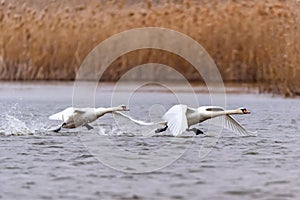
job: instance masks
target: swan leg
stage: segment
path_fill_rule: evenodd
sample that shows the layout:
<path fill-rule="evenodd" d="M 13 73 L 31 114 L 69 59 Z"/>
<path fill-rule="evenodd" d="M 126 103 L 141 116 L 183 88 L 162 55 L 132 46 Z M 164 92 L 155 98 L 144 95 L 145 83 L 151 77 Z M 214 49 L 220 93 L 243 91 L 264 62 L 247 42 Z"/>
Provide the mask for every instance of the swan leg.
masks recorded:
<path fill-rule="evenodd" d="M 56 132 L 59 132 L 61 129 L 62 128 L 67 124 L 65 123 L 63 123 L 63 124 L 56 128 L 50 131 Z"/>
<path fill-rule="evenodd" d="M 189 131 L 193 131 L 196 135 L 203 134 L 204 134 L 204 132 L 196 128 L 191 128 L 193 129 L 186 129 Z"/>
<path fill-rule="evenodd" d="M 88 124 L 84 124 L 86 125 L 82 125 L 85 126 L 88 130 L 95 129 L 93 127 Z"/>
<path fill-rule="evenodd" d="M 162 128 L 155 130 L 155 133 L 158 133 L 163 132 L 167 130 L 168 126 L 167 125 L 163 128 Z"/>
<path fill-rule="evenodd" d="M 62 126 L 59 126 L 59 127 L 51 131 L 55 132 L 59 132 L 61 130 Z"/>

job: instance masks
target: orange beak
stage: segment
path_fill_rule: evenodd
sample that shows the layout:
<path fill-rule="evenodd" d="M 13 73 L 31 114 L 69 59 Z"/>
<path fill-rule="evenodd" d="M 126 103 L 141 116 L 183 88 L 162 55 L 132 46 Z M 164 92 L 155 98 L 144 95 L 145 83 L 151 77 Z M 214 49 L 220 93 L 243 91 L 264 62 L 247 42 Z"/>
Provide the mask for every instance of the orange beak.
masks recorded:
<path fill-rule="evenodd" d="M 250 114 L 251 112 L 247 110 L 243 110 L 245 111 L 242 113 L 246 114 Z"/>

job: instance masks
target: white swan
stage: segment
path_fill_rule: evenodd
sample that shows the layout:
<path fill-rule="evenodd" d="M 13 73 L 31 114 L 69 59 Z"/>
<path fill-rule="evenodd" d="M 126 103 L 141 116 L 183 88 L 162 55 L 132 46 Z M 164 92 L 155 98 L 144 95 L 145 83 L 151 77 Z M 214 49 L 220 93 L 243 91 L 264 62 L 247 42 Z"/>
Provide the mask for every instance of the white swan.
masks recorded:
<path fill-rule="evenodd" d="M 165 128 L 156 130 L 156 132 L 160 132 L 164 131 L 168 129 L 172 134 L 172 135 L 177 136 L 181 135 L 184 131 L 189 130 L 193 131 L 197 134 L 204 133 L 197 129 L 188 129 L 193 125 L 197 124 L 209 119 L 217 117 L 223 117 L 224 123 L 220 123 L 226 128 L 242 136 L 253 135 L 254 133 L 248 131 L 244 128 L 233 118 L 229 115 L 240 114 L 251 114 L 246 108 L 240 108 L 233 110 L 225 110 L 221 107 L 215 106 L 202 106 L 198 108 L 191 108 L 181 104 L 179 105 L 175 105 L 168 110 L 162 117 L 164 121 L 160 122 L 151 122 L 149 123 L 134 119 L 131 117 L 119 112 L 116 113 L 123 116 L 140 125 L 151 125 L 160 124 L 165 125 Z"/>
<path fill-rule="evenodd" d="M 107 113 L 111 113 L 117 111 L 129 111 L 129 110 L 126 106 L 122 105 L 121 105 L 117 107 L 103 108 L 78 108 L 70 107 L 58 113 L 54 114 L 50 116 L 49 117 L 50 120 L 58 120 L 63 121 L 63 124 L 61 125 L 57 128 L 53 130 L 53 131 L 57 132 L 61 130 L 61 128 L 66 128 L 70 129 L 75 128 L 80 126 L 84 126 L 89 130 L 94 128 L 87 123 L 89 123 L 94 121 L 100 117 Z"/>

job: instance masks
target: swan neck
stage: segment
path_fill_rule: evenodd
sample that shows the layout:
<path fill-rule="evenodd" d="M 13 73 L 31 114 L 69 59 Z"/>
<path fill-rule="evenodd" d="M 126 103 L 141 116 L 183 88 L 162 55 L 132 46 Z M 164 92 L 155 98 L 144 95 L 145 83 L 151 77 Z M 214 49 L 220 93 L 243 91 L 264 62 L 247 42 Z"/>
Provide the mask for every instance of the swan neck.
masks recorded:
<path fill-rule="evenodd" d="M 212 119 L 214 117 L 223 116 L 221 115 L 226 115 L 241 114 L 236 110 L 226 110 L 224 111 L 218 111 L 211 114 Z"/>
<path fill-rule="evenodd" d="M 226 115 L 238 114 L 242 114 L 237 110 L 227 110 L 225 111 Z"/>
<path fill-rule="evenodd" d="M 96 114 L 97 116 L 101 116 L 107 113 L 110 113 L 116 111 L 120 111 L 124 110 L 119 107 L 111 107 L 109 108 L 97 108 L 96 110 Z"/>

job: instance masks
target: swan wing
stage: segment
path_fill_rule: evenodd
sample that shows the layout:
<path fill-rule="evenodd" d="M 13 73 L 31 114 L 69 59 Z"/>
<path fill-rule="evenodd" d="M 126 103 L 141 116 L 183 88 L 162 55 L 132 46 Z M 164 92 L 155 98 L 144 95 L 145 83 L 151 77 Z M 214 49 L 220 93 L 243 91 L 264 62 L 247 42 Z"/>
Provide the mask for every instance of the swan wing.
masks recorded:
<path fill-rule="evenodd" d="M 212 118 L 213 124 L 221 126 L 220 125 L 222 124 L 224 128 L 230 130 L 236 134 L 240 136 L 253 136 L 257 134 L 255 132 L 251 132 L 247 130 L 238 122 L 231 116 L 230 115 L 227 115 L 223 116 L 217 117 L 213 119 Z M 221 122 L 218 120 L 222 120 Z"/>
<path fill-rule="evenodd" d="M 117 114 L 126 118 L 135 123 L 139 125 L 146 126 L 150 126 L 160 124 L 164 124 L 167 122 L 147 122 L 139 120 L 137 120 L 133 118 L 132 117 L 127 115 L 123 113 L 118 111 L 115 111 L 112 113 Z"/>
<path fill-rule="evenodd" d="M 60 113 L 56 113 L 50 116 L 49 117 L 50 120 L 58 120 L 63 121 L 62 116 L 62 112 L 58 112 Z"/>
<path fill-rule="evenodd" d="M 256 135 L 256 132 L 251 132 L 247 130 L 238 122 L 231 116 L 230 115 L 226 115 L 225 118 L 225 128 L 228 129 L 241 136 L 251 136 Z"/>
<path fill-rule="evenodd" d="M 164 120 L 167 121 L 168 128 L 172 134 L 172 135 L 177 136 L 178 136 L 188 128 L 188 126 L 186 114 L 188 109 L 186 105 L 175 105 L 166 112 L 163 117 Z"/>
<path fill-rule="evenodd" d="M 49 117 L 50 120 L 54 120 L 67 121 L 68 118 L 74 114 L 74 108 L 72 107 L 70 107 L 58 113 L 54 114 L 50 116 Z"/>
<path fill-rule="evenodd" d="M 86 110 L 81 109 L 77 108 L 72 111 L 77 114 L 82 114 L 86 112 Z"/>

